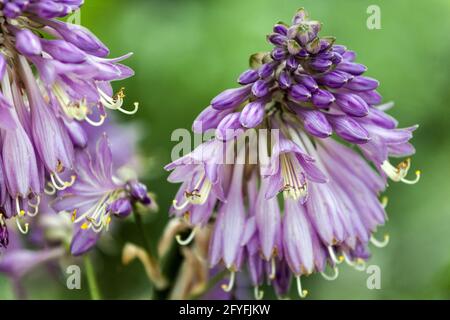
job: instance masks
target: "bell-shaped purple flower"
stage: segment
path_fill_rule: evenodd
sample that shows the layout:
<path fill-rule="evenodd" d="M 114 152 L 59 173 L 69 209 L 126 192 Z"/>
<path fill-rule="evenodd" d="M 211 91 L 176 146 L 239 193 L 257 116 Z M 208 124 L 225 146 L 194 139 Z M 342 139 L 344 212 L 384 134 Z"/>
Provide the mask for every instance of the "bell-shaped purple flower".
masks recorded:
<path fill-rule="evenodd" d="M 364 76 L 367 67 L 356 62 L 356 53 L 341 45 L 335 44 L 336 38 L 319 36 L 321 24 L 310 19 L 303 8 L 294 15 L 292 26 L 277 23 L 267 40 L 275 47 L 269 52 L 251 55 L 250 68 L 240 76 L 238 81 L 241 87 L 227 90 L 215 98 L 212 103 L 199 117 L 207 119 L 207 129 L 216 129 L 216 137 L 192 153 L 165 167 L 173 171 L 169 178 L 169 182 L 182 183 L 171 211 L 179 218 L 187 218 L 195 230 L 209 224 L 213 225 L 208 256 L 211 267 L 223 263 L 231 272 L 230 283 L 223 288 L 228 292 L 232 289 L 236 272 L 246 265 L 255 291 L 255 298 L 262 298 L 261 283 L 266 280 L 275 287 L 278 296 L 287 295 L 293 275 L 296 279 L 298 293 L 303 299 L 308 293 L 302 287 L 301 276 L 317 272 L 329 281 L 338 277 L 338 265 L 344 262 L 358 270 L 364 270 L 366 261 L 370 255 L 369 245 L 384 246 L 388 242 L 375 239 L 374 232 L 386 222 L 385 204 L 378 197 L 387 187 L 387 178 L 413 185 L 420 179 L 420 171 L 413 180 L 407 177 L 412 162 L 408 158 L 396 166 L 390 163 L 389 157 L 410 156 L 415 150 L 409 141 L 417 127 L 400 129 L 396 120 L 387 114 L 390 104 L 379 106 L 383 98 L 376 90 L 379 84 L 377 80 Z M 251 152 L 244 156 L 234 154 L 235 149 Z M 213 148 L 226 139 L 226 148 Z M 253 153 L 257 154 L 256 163 L 251 161 Z M 232 157 L 223 162 L 223 155 Z M 353 147 L 358 147 L 361 152 L 356 152 Z"/>

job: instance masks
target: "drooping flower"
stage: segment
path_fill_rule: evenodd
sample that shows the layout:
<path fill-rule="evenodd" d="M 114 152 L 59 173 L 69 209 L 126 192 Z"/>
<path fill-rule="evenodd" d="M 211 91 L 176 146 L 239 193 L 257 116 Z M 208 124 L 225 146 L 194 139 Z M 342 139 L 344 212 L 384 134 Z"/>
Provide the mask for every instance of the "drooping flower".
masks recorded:
<path fill-rule="evenodd" d="M 0 184 L 1 193 L 0 206 L 3 219 L 15 217 L 19 229 L 26 234 L 29 222 L 21 223 L 27 217 L 33 217 L 38 213 L 40 201 L 44 193 L 53 195 L 74 185 L 78 173 L 83 172 L 76 161 L 83 149 L 90 149 L 90 135 L 87 125 L 98 127 L 105 123 L 107 109 L 120 111 L 126 114 L 134 114 L 138 109 L 137 102 L 132 109 L 123 109 L 124 88 L 114 95 L 111 82 L 133 76 L 133 70 L 121 64 L 130 54 L 109 60 L 109 49 L 97 37 L 84 27 L 66 22 L 61 19 L 78 10 L 85 1 L 39 0 L 28 1 L 10 0 L 0 2 L 0 79 L 1 83 L 0 98 L 0 169 L 2 177 Z M 114 210 L 126 211 L 126 203 L 116 205 Z M 1 231 L 2 239 L 6 239 L 7 232 Z M 2 245 L 6 244 L 8 240 L 2 240 Z M 142 195 L 142 185 L 138 191 Z"/>
<path fill-rule="evenodd" d="M 113 217 L 125 218 L 132 213 L 134 204 L 139 202 L 146 206 L 150 206 L 154 203 L 147 191 L 146 186 L 135 180 L 123 180 L 113 172 L 113 160 L 110 146 L 107 138 L 104 134 L 99 140 L 94 155 L 86 150 L 77 151 L 75 156 L 77 180 L 73 185 L 59 192 L 58 197 L 52 207 L 58 212 L 66 212 L 70 213 L 75 226 L 74 237 L 71 244 L 71 253 L 76 256 L 83 254 L 92 248 L 98 241 L 101 231 L 108 228 Z"/>
<path fill-rule="evenodd" d="M 173 170 L 169 182 L 183 182 L 172 209 L 174 216 L 185 217 L 195 231 L 208 222 L 215 224 L 210 244 L 209 259 L 211 267 L 222 264 L 231 271 L 231 282 L 223 288 L 229 292 L 233 287 L 234 273 L 245 267 L 249 269 L 257 299 L 262 297 L 259 287 L 265 279 L 272 283 L 280 297 L 288 292 L 291 279 L 295 277 L 299 295 L 304 298 L 308 292 L 302 288 L 301 277 L 319 271 L 328 281 L 338 277 L 338 265 L 344 261 L 359 270 L 364 270 L 365 261 L 370 257 L 369 243 L 379 246 L 387 244 L 388 237 L 383 241 L 375 240 L 374 233 L 386 220 L 385 204 L 379 197 L 386 187 L 388 178 L 410 184 L 416 183 L 421 176 L 418 170 L 413 181 L 407 178 L 411 162 L 408 158 L 396 167 L 389 162 L 389 157 L 408 157 L 416 151 L 409 142 L 417 126 L 404 129 L 398 127 L 397 121 L 385 112 L 391 104 L 380 105 L 383 99 L 378 92 L 378 81 L 364 75 L 368 68 L 356 62 L 356 53 L 336 43 L 333 37 L 320 37 L 321 22 L 310 20 L 304 8 L 295 13 L 291 26 L 278 22 L 267 39 L 274 47 L 271 52 L 254 54 L 250 60 L 251 68 L 243 72 L 238 79 L 239 87 L 226 90 L 216 96 L 195 121 L 193 129 L 198 134 L 214 129 L 216 137 L 200 146 L 190 154 L 169 164 L 166 169 Z M 226 144 L 219 152 L 202 152 L 211 146 Z M 228 155 L 228 150 L 237 151 L 223 161 L 223 154 Z M 251 163 L 252 152 L 256 152 L 258 161 Z M 191 219 L 199 211 L 202 219 Z M 187 244 L 195 236 L 194 232 L 183 244 Z M 335 272 L 329 276 L 325 269 L 331 269 Z"/>

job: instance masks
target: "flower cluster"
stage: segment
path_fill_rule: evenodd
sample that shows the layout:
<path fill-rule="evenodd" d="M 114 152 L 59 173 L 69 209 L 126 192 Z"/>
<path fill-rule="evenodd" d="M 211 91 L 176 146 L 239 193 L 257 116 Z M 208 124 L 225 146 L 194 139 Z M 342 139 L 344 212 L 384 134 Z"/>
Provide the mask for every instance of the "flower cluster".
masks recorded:
<path fill-rule="evenodd" d="M 384 112 L 392 105 L 380 105 L 383 99 L 377 91 L 379 84 L 377 80 L 364 76 L 367 67 L 355 62 L 356 53 L 336 43 L 333 37 L 320 37 L 321 23 L 310 19 L 305 9 L 300 9 L 295 15 L 290 26 L 282 23 L 276 24 L 267 39 L 274 47 L 271 52 L 254 54 L 250 60 L 251 67 L 238 77 L 240 87 L 226 90 L 213 99 L 210 104 L 198 117 L 193 126 L 194 132 L 201 133 L 214 129 L 215 137 L 201 145 L 192 152 L 168 165 L 166 170 L 173 170 L 168 181 L 182 184 L 172 206 L 172 214 L 189 222 L 194 231 L 186 241 L 178 240 L 185 245 L 195 236 L 195 231 L 208 223 L 214 223 L 214 231 L 210 241 L 209 260 L 212 268 L 222 262 L 231 272 L 230 284 L 224 290 L 232 290 L 236 272 L 247 266 L 255 289 L 256 297 L 262 298 L 258 288 L 266 280 L 272 283 L 279 295 L 287 294 L 292 277 L 296 278 L 299 295 L 304 298 L 308 292 L 302 289 L 300 277 L 319 271 L 330 281 L 338 276 L 337 265 L 344 261 L 358 269 L 363 269 L 365 261 L 370 257 L 369 244 L 384 246 L 389 238 L 379 242 L 372 236 L 386 220 L 385 205 L 378 197 L 385 189 L 388 179 L 412 184 L 419 180 L 420 171 L 414 180 L 406 179 L 410 166 L 409 158 L 394 167 L 389 161 L 389 157 L 405 157 L 415 153 L 414 147 L 409 143 L 416 126 L 404 129 L 398 127 L 397 121 Z M 248 153 L 256 149 L 258 155 L 256 163 Z M 259 139 L 244 139 L 253 130 Z M 327 266 L 335 271 L 331 276 L 326 273 Z M 261 155 L 265 152 L 270 156 L 267 162 Z"/>
<path fill-rule="evenodd" d="M 126 216 L 131 212 L 133 203 L 141 202 L 147 205 L 151 203 L 145 187 L 134 178 L 124 181 L 117 178 L 113 169 L 111 152 L 106 136 L 100 138 L 97 151 L 93 151 L 96 140 L 90 127 L 102 127 L 107 116 L 106 109 L 117 110 L 127 114 L 134 114 L 138 109 L 137 102 L 132 109 L 123 109 L 124 88 L 114 95 L 111 82 L 133 76 L 133 70 L 119 63 L 131 55 L 113 59 L 107 58 L 109 50 L 96 36 L 82 26 L 65 22 L 59 19 L 75 11 L 83 4 L 83 0 L 2 0 L 0 6 L 0 161 L 0 246 L 8 245 L 8 233 L 4 219 L 15 218 L 18 227 L 23 233 L 27 233 L 28 223 L 24 220 L 37 214 L 43 194 L 59 196 L 54 206 L 59 211 L 71 211 L 76 228 L 72 250 L 74 254 L 83 253 L 95 243 L 99 231 L 109 224 L 111 215 Z M 84 238 L 80 246 L 78 238 Z"/>
<path fill-rule="evenodd" d="M 59 272 L 59 267 L 73 264 L 78 261 L 76 257 L 90 249 L 99 239 L 99 233 L 93 232 L 90 228 L 80 229 L 83 223 L 73 223 L 72 214 L 58 214 L 54 209 L 62 208 L 66 211 L 77 206 L 73 204 L 78 200 L 88 206 L 85 201 L 93 201 L 92 206 L 96 205 L 95 197 L 102 198 L 101 192 L 109 193 L 114 190 L 106 190 L 106 185 L 98 185 L 98 189 L 93 192 L 87 188 L 83 194 L 75 193 L 75 186 L 84 181 L 84 186 L 88 188 L 87 181 L 77 177 L 71 193 L 69 187 L 55 202 L 55 197 L 44 195 L 39 206 L 39 215 L 30 221 L 30 233 L 25 237 L 21 236 L 20 232 L 14 228 L 14 222 L 7 219 L 6 224 L 10 227 L 9 240 L 10 244 L 7 249 L 0 247 L 0 272 L 9 278 L 18 298 L 25 298 L 27 293 L 23 283 L 23 278 L 43 266 L 49 266 L 52 272 Z M 98 164 L 105 166 L 101 174 L 105 181 L 109 180 L 104 170 L 112 170 L 120 176 L 123 182 L 119 178 L 115 178 L 115 195 L 121 195 L 120 200 L 118 197 L 115 211 L 110 211 L 111 216 L 123 217 L 127 215 L 126 209 L 129 205 L 129 201 L 146 202 L 151 201 L 148 195 L 144 193 L 145 187 L 135 181 L 134 173 L 130 173 L 130 168 L 136 169 L 140 167 L 140 162 L 136 155 L 136 144 L 139 133 L 135 126 L 120 125 L 108 122 L 101 128 L 90 127 L 87 123 L 85 127 L 89 138 L 98 143 L 79 151 L 81 155 L 88 158 L 93 167 L 89 168 L 81 166 L 79 170 L 90 170 Z M 98 242 L 98 247 L 105 250 L 111 245 L 106 237 Z M 107 161 L 112 161 L 112 169 L 107 169 Z M 72 205 L 63 206 L 62 202 L 72 201 Z M 119 202 L 128 203 L 121 208 L 117 208 Z M 98 214 L 104 217 L 107 212 L 99 211 Z M 89 181 L 96 183 L 96 178 L 91 177 Z M 106 155 L 96 153 L 97 148 Z M 66 249 L 70 246 L 71 252 L 71 257 Z M 109 144 L 106 139 L 105 132 L 109 137 Z M 113 152 L 108 151 L 108 143 Z M 104 201 L 112 201 L 112 197 Z M 81 183 L 77 190 L 81 190 Z"/>

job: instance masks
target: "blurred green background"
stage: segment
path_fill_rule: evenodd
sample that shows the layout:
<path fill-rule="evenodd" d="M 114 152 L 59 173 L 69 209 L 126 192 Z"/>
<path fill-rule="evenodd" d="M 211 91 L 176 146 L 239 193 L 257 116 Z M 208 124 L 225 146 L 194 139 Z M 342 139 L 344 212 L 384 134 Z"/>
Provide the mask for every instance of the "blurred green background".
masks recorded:
<path fill-rule="evenodd" d="M 449 132 L 450 116 L 450 2 L 446 0 L 413 1 L 407 0 L 345 0 L 138 0 L 86 0 L 81 17 L 82 24 L 89 28 L 110 47 L 114 57 L 131 51 L 136 54 L 126 62 L 137 72 L 135 77 L 120 84 L 126 86 L 128 102 L 140 101 L 141 109 L 137 116 L 123 119 L 144 127 L 140 145 L 143 153 L 149 160 L 146 179 L 151 190 L 157 193 L 161 210 L 157 215 L 149 218 L 148 231 L 153 239 L 157 240 L 167 220 L 167 209 L 178 186 L 166 182 L 167 175 L 161 167 L 170 161 L 171 150 L 175 143 L 170 141 L 171 132 L 177 128 L 190 128 L 191 122 L 216 94 L 226 88 L 234 86 L 236 77 L 247 67 L 248 58 L 251 53 L 270 49 L 264 38 L 278 20 L 289 22 L 295 10 L 302 6 L 309 11 L 312 17 L 324 23 L 322 35 L 334 35 L 338 41 L 358 53 L 357 61 L 368 66 L 368 75 L 381 81 L 381 91 L 386 101 L 395 101 L 396 107 L 390 112 L 405 126 L 420 123 L 413 142 L 419 151 L 413 159 L 413 169 L 421 169 L 423 173 L 421 182 L 414 186 L 392 183 L 387 193 L 390 200 L 388 208 L 389 222 L 380 233 L 389 232 L 391 243 L 384 249 L 373 249 L 374 255 L 370 263 L 380 265 L 382 273 L 382 290 L 368 290 L 366 284 L 367 274 L 343 266 L 339 279 L 333 282 L 324 281 L 320 276 L 311 276 L 303 281 L 313 299 L 425 299 L 450 298 L 450 136 Z M 96 264 L 100 282 L 105 298 L 137 298 L 145 296 L 149 286 L 142 268 L 138 263 L 124 269 L 120 264 L 120 253 L 97 252 Z M 65 290 L 64 281 L 48 281 L 47 271 L 43 270 L 28 277 L 25 283 L 32 298 L 87 298 L 86 288 L 78 292 Z M 366 26 L 367 8 L 371 3 L 381 7 L 382 30 L 368 30 Z M 118 243 L 138 237 L 132 224 L 124 223 L 123 228 L 113 236 Z M 0 298 L 12 298 L 8 280 L 0 275 Z"/>

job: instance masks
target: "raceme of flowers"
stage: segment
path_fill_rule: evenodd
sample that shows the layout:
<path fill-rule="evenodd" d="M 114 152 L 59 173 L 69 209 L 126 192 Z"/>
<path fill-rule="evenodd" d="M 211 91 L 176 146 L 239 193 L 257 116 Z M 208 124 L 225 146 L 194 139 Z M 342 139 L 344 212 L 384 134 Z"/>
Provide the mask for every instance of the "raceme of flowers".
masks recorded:
<path fill-rule="evenodd" d="M 390 238 L 378 241 L 373 235 L 386 220 L 385 201 L 379 198 L 390 180 L 412 184 L 419 181 L 420 171 L 413 180 L 407 178 L 411 163 L 409 157 L 395 166 L 388 160 L 393 157 L 408 157 L 416 152 L 409 142 L 417 126 L 399 129 L 397 120 L 385 113 L 393 104 L 382 104 L 377 80 L 365 76 L 366 67 L 356 62 L 356 54 L 330 37 L 320 37 L 321 22 L 310 20 L 304 8 L 295 13 L 291 26 L 279 22 L 267 38 L 274 50 L 250 56 L 250 68 L 238 76 L 239 87 L 226 90 L 214 98 L 194 122 L 193 131 L 201 134 L 213 129 L 215 137 L 201 145 L 192 152 L 166 166 L 171 172 L 169 182 L 182 184 L 170 210 L 173 215 L 194 229 L 185 241 L 178 234 L 177 241 L 185 246 L 195 239 L 205 243 L 205 235 L 199 229 L 214 227 L 209 240 L 208 260 L 214 274 L 224 266 L 230 273 L 229 283 L 222 288 L 229 293 L 248 279 L 235 276 L 238 271 L 247 270 L 257 299 L 264 297 L 260 287 L 266 282 L 273 286 L 278 296 L 287 296 L 294 278 L 301 298 L 307 295 L 300 278 L 319 271 L 328 281 L 338 278 L 338 264 L 345 262 L 361 271 L 370 255 L 369 245 L 385 246 Z M 71 255 L 82 255 L 96 245 L 103 230 L 109 230 L 112 218 L 126 218 L 140 205 L 151 207 L 156 205 L 134 171 L 122 167 L 133 162 L 134 150 L 127 154 L 126 147 L 136 141 L 109 120 L 107 110 L 115 110 L 131 116 L 138 111 L 138 103 L 124 109 L 124 88 L 114 94 L 111 83 L 132 76 L 134 71 L 120 63 L 132 54 L 110 59 L 108 49 L 93 33 L 81 26 L 65 22 L 61 19 L 79 9 L 84 0 L 0 0 L 0 248 L 2 252 L 0 270 L 17 281 L 40 264 L 63 257 L 69 242 Z M 18 232 L 27 233 L 30 226 L 38 230 L 30 238 L 43 233 L 54 237 L 42 239 L 38 251 L 32 251 L 16 243 Z M 179 276 L 189 287 L 192 269 Z M 255 150 L 258 161 L 251 161 L 251 155 Z M 194 255 L 193 250 L 185 250 L 186 257 Z M 244 280 L 235 287 L 236 278 Z M 10 230 L 15 222 L 17 230 Z"/>
<path fill-rule="evenodd" d="M 58 265 L 72 265 L 76 260 L 67 256 L 67 247 L 72 242 L 72 254 L 77 255 L 81 254 L 82 250 L 88 250 L 89 246 L 82 247 L 82 243 L 93 246 L 96 241 L 85 241 L 91 239 L 96 240 L 99 234 L 84 233 L 79 232 L 76 240 L 72 241 L 73 227 L 70 214 L 59 214 L 51 208 L 50 202 L 54 201 L 53 197 L 44 195 L 39 207 L 39 215 L 30 221 L 30 231 L 27 237 L 22 237 L 11 219 L 5 222 L 10 226 L 9 239 L 10 245 L 6 248 L 0 248 L 0 272 L 8 276 L 12 283 L 18 298 L 23 299 L 27 298 L 27 292 L 22 285 L 23 278 L 43 265 L 47 265 L 56 276 L 59 271 Z M 113 171 L 119 172 L 131 166 L 139 166 L 139 160 L 135 156 L 135 152 L 138 133 L 134 127 L 114 124 L 107 122 L 103 128 L 97 128 L 86 125 L 86 130 L 90 138 L 95 141 L 104 134 L 104 130 L 108 133 L 111 145 L 114 146 L 113 151 L 118 150 L 122 152 L 112 152 Z M 98 247 L 106 249 L 110 239 L 104 239 L 98 243 Z M 96 145 L 89 148 L 94 154 Z"/>
<path fill-rule="evenodd" d="M 328 281 L 338 277 L 338 265 L 345 261 L 361 271 L 370 255 L 369 243 L 381 247 L 387 244 L 388 236 L 381 242 L 372 235 L 386 220 L 385 203 L 378 198 L 386 187 L 388 178 L 394 181 L 412 184 L 419 180 L 420 172 L 411 181 L 407 177 L 411 162 L 408 158 L 395 167 L 389 160 L 390 157 L 408 157 L 416 151 L 409 141 L 417 127 L 399 128 L 396 120 L 385 112 L 392 104 L 381 104 L 382 98 L 377 91 L 379 84 L 377 80 L 364 76 L 367 68 L 356 62 L 356 53 L 339 44 L 331 37 L 320 37 L 321 23 L 310 19 L 303 8 L 295 14 L 291 25 L 277 23 L 267 39 L 274 47 L 271 52 L 254 54 L 251 58 L 251 68 L 243 72 L 238 79 L 239 87 L 226 90 L 215 97 L 194 123 L 193 129 L 197 134 L 215 129 L 215 138 L 202 144 L 191 153 L 167 165 L 166 169 L 172 171 L 168 181 L 182 184 L 170 210 L 176 217 L 186 219 L 194 230 L 186 240 L 178 239 L 181 244 L 188 244 L 195 236 L 195 231 L 209 223 L 214 224 L 214 231 L 210 241 L 209 262 L 212 267 L 222 264 L 231 272 L 230 283 L 223 288 L 227 291 L 232 290 L 236 272 L 248 269 L 258 299 L 263 297 L 259 287 L 266 281 L 272 284 L 280 297 L 287 294 L 292 278 L 295 278 L 299 295 L 304 298 L 308 293 L 301 286 L 301 277 L 320 271 Z M 237 159 L 248 150 L 269 150 L 271 163 L 223 162 L 223 157 L 231 152 Z M 239 145 L 238 140 L 254 128 L 263 145 L 250 142 Z M 276 132 L 278 139 L 262 139 L 262 132 Z M 334 273 L 330 276 L 325 269 L 333 269 Z"/>
<path fill-rule="evenodd" d="M 108 109 L 134 115 L 138 109 L 138 103 L 129 109 L 123 108 L 124 89 L 114 95 L 111 82 L 133 76 L 133 70 L 119 63 L 131 54 L 112 59 L 108 58 L 109 50 L 95 35 L 82 26 L 68 23 L 59 19 L 75 11 L 83 4 L 83 0 L 1 0 L 0 5 L 0 142 L 0 246 L 6 247 L 8 243 L 8 232 L 5 220 L 14 218 L 20 231 L 24 233 L 28 231 L 28 219 L 38 214 L 42 197 L 46 194 L 55 198 L 53 205 L 56 210 L 70 212 L 75 228 L 71 248 L 74 255 L 83 254 L 95 244 L 102 230 L 108 228 L 112 217 L 125 217 L 131 213 L 134 205 L 139 202 L 145 205 L 151 205 L 152 201 L 148 195 L 146 187 L 134 177 L 120 177 L 113 169 L 111 147 L 105 134 L 96 139 L 92 127 L 104 127 Z"/>

